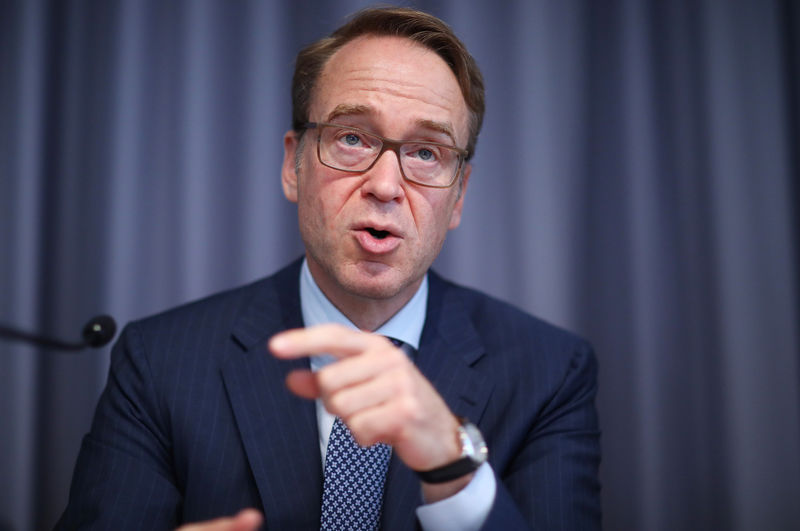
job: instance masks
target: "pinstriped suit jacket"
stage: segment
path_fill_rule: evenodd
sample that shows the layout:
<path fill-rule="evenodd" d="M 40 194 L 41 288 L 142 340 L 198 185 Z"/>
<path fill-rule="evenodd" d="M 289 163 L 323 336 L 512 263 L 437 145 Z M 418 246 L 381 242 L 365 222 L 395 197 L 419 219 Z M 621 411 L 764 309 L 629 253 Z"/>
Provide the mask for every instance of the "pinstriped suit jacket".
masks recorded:
<path fill-rule="evenodd" d="M 101 397 L 90 432 L 84 439 L 76 466 L 68 506 L 56 529 L 171 529 L 182 523 L 233 514 L 245 506 L 262 509 L 267 530 L 319 529 L 322 475 L 314 402 L 295 397 L 286 390 L 283 379 L 291 369 L 308 364 L 307 360 L 281 361 L 266 353 L 266 340 L 278 331 L 301 326 L 298 261 L 267 279 L 128 325 L 114 348 L 107 386 Z M 480 426 L 490 450 L 488 457 L 498 479 L 497 498 L 484 529 L 594 529 L 600 526 L 598 467 L 600 458 L 598 425 L 595 411 L 596 363 L 590 347 L 580 339 L 480 293 L 457 286 L 431 272 L 428 311 L 416 363 L 436 387 L 455 414 L 469 418 Z M 389 530 L 417 528 L 414 508 L 422 503 L 419 484 L 412 472 L 394 457 L 388 471 L 381 528 Z"/>

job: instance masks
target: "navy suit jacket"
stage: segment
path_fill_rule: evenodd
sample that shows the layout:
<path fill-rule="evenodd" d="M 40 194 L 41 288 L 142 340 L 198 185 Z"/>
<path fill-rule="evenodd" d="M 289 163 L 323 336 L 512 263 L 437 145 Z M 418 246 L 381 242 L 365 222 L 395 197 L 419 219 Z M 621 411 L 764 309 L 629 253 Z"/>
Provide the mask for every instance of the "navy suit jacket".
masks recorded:
<path fill-rule="evenodd" d="M 288 392 L 283 381 L 291 369 L 309 365 L 307 360 L 279 361 L 266 351 L 266 342 L 274 333 L 303 325 L 299 304 L 299 260 L 271 277 L 128 325 L 113 350 L 108 382 L 77 460 L 68 506 L 56 529 L 172 529 L 181 523 L 231 515 L 248 506 L 263 510 L 266 530 L 319 530 L 323 480 L 315 405 Z M 484 529 L 594 529 L 600 526 L 598 467 L 600 458 L 598 425 L 595 411 L 596 361 L 586 342 L 483 294 L 454 285 L 431 272 L 427 315 L 415 363 L 441 394 L 453 412 L 477 423 L 484 435 L 499 490 Z M 382 530 L 418 529 L 415 508 L 422 503 L 420 485 L 413 472 L 393 456 L 389 469 L 384 496 Z"/>

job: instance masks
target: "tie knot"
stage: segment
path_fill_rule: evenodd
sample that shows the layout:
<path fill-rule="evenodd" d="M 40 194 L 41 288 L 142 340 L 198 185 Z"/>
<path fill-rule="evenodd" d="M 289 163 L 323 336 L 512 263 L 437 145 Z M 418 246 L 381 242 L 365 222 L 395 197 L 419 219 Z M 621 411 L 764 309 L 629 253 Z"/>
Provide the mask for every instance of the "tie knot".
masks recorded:
<path fill-rule="evenodd" d="M 398 339 L 388 336 L 384 336 L 388 339 L 397 347 L 402 348 L 405 343 L 402 341 Z"/>
<path fill-rule="evenodd" d="M 388 339 L 397 347 L 403 351 L 412 360 L 414 360 L 416 352 L 413 346 L 401 340 L 387 336 L 383 336 Z"/>

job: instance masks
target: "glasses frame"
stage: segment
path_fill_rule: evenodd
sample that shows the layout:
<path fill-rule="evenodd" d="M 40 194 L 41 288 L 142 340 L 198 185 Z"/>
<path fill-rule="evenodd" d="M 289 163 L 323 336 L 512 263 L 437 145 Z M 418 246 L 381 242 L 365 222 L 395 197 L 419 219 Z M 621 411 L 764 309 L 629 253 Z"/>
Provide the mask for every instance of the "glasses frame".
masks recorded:
<path fill-rule="evenodd" d="M 328 168 L 349 173 L 364 173 L 370 170 L 386 151 L 393 151 L 396 156 L 403 179 L 411 183 L 428 188 L 443 189 L 451 188 L 457 181 L 461 173 L 468 155 L 468 151 L 448 144 L 426 141 L 400 141 L 386 138 L 371 132 L 355 127 L 325 122 L 309 122 L 302 125 L 306 129 L 314 129 L 318 132 L 317 137 L 317 154 L 319 162 Z M 379 139 L 382 144 L 381 150 L 369 166 L 362 170 L 349 170 L 330 165 L 322 160 L 321 153 L 321 136 L 322 130 L 327 127 L 333 127 L 351 130 Z M 406 144 L 417 144 L 441 147 L 455 151 L 458 155 L 458 164 L 450 182 L 446 185 L 435 185 L 418 181 L 406 176 L 401 159 L 400 148 Z"/>

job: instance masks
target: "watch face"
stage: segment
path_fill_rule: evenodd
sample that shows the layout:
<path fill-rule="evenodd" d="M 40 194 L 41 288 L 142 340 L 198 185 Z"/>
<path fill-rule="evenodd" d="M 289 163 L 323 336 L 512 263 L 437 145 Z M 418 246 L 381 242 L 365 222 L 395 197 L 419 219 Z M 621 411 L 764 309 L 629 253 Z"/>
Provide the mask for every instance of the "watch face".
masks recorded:
<path fill-rule="evenodd" d="M 488 450 L 481 433 L 475 425 L 469 422 L 462 423 L 463 432 L 462 441 L 462 456 L 468 457 L 474 462 L 479 465 L 486 461 L 488 454 Z"/>
<path fill-rule="evenodd" d="M 473 424 L 463 418 L 459 418 L 458 436 L 460 440 L 462 449 L 461 456 L 458 460 L 435 469 L 424 471 L 415 471 L 422 481 L 433 484 L 442 483 L 453 480 L 475 471 L 487 460 L 488 450 L 479 429 Z"/>

